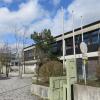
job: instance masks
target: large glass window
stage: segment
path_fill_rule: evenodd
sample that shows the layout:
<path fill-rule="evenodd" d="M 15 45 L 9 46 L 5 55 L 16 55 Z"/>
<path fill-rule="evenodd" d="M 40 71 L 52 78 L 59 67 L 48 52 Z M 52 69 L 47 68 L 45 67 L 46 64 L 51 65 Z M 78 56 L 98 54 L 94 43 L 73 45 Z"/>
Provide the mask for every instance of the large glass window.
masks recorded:
<path fill-rule="evenodd" d="M 62 40 L 61 40 L 59 41 L 58 41 L 52 44 L 53 48 L 52 52 L 53 54 L 58 56 L 62 56 Z"/>
<path fill-rule="evenodd" d="M 76 35 L 75 38 L 75 42 L 76 54 L 80 54 L 81 53 L 80 48 L 80 44 L 82 41 L 82 35 L 80 34 L 78 35 Z"/>
<path fill-rule="evenodd" d="M 57 42 L 53 43 L 52 45 L 53 49 L 52 47 L 52 53 L 55 55 L 57 55 Z"/>
<path fill-rule="evenodd" d="M 71 37 L 66 39 L 65 38 L 66 46 L 66 55 L 72 55 L 73 53 L 73 37 Z"/>
<path fill-rule="evenodd" d="M 58 46 L 57 51 L 59 56 L 62 56 L 62 40 L 57 42 L 57 48 Z"/>
<path fill-rule="evenodd" d="M 93 52 L 98 50 L 99 43 L 100 39 L 99 36 L 100 32 L 99 34 L 99 29 L 85 33 L 84 34 L 84 40 L 88 46 L 88 52 Z"/>
<path fill-rule="evenodd" d="M 98 35 L 98 42 L 100 48 L 100 30 L 99 28 Z"/>
<path fill-rule="evenodd" d="M 34 59 L 33 50 L 33 49 L 25 51 L 24 52 L 24 57 L 25 61 L 32 60 Z"/>

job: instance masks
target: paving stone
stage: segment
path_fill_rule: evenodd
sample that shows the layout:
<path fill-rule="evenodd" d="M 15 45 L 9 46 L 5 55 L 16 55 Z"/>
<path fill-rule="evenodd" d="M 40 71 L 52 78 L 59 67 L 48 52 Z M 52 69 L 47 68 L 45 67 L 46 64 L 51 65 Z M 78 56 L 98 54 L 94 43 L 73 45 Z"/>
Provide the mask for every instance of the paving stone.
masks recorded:
<path fill-rule="evenodd" d="M 19 77 L 15 76 L 16 77 L 11 77 L 8 79 L 4 80 L 0 80 L 0 100 L 41 100 L 39 98 L 33 95 L 31 95 L 30 88 L 32 82 L 31 77 L 25 77 L 21 79 Z"/>

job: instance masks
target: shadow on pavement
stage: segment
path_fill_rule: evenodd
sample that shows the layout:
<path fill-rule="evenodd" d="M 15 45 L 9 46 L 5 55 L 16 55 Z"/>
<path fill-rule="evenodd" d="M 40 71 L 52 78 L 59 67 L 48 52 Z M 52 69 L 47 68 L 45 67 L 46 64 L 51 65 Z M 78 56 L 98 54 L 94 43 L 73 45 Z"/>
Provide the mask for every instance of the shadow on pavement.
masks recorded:
<path fill-rule="evenodd" d="M 0 80 L 5 80 L 12 79 L 10 77 L 6 77 L 5 75 L 0 75 Z"/>

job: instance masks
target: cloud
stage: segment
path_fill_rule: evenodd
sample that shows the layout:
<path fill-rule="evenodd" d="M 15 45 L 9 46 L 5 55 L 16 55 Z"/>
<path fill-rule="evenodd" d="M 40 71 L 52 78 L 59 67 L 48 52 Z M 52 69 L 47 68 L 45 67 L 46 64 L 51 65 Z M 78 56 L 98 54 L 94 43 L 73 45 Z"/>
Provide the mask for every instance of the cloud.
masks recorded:
<path fill-rule="evenodd" d="M 13 26 L 16 24 L 18 24 L 18 27 L 25 24 L 29 25 L 29 29 L 27 33 L 29 33 L 26 35 L 30 36 L 34 31 L 40 32 L 45 28 L 51 29 L 51 31 L 54 36 L 58 35 L 62 33 L 62 12 L 60 8 L 57 11 L 57 13 L 55 13 L 54 17 L 51 17 L 51 12 L 47 12 L 47 10 L 43 9 L 43 6 L 38 3 L 38 0 L 29 0 L 29 2 L 21 4 L 18 11 L 15 11 L 11 12 L 8 8 L 4 7 L 0 8 L 0 34 L 3 33 L 11 32 L 12 31 L 11 28 Z M 80 27 L 80 22 L 81 24 L 80 17 L 81 16 L 83 16 L 83 25 L 94 22 L 95 21 L 100 20 L 100 15 L 99 11 L 100 7 L 100 1 L 98 0 L 74 0 L 68 7 L 64 8 L 64 32 L 66 32 L 72 30 L 72 10 L 74 10 L 74 22 L 75 20 L 74 26 L 75 28 Z M 55 0 L 56 4 L 55 2 L 56 5 L 58 1 L 60 2 L 59 0 Z"/>
<path fill-rule="evenodd" d="M 63 21 L 62 16 L 63 18 L 62 11 L 63 10 L 59 9 L 54 17 L 55 18 L 48 17 L 38 21 L 37 22 L 32 24 L 29 31 L 30 34 L 29 35 L 33 33 L 34 31 L 39 32 L 40 32 L 44 29 L 46 28 L 51 30 L 53 36 L 56 36 L 63 33 Z M 72 18 L 70 15 L 67 20 L 66 18 L 67 11 L 65 8 L 64 10 L 64 17 L 65 15 L 64 20 L 64 32 L 66 32 L 72 30 Z"/>
<path fill-rule="evenodd" d="M 53 4 L 56 6 L 61 3 L 59 2 L 62 0 L 52 0 Z"/>
<path fill-rule="evenodd" d="M 45 12 L 42 8 L 40 4 L 39 6 L 38 0 L 30 0 L 26 3 L 20 4 L 19 6 L 19 10 L 17 11 L 10 11 L 8 8 L 4 7 L 0 8 L 0 33 L 4 33 L 9 32 L 12 30 L 9 28 L 14 26 L 12 25 L 16 25 L 18 24 L 19 26 L 23 24 L 26 24 L 31 23 L 31 22 L 43 17 L 44 16 L 46 16 L 47 12 Z"/>
<path fill-rule="evenodd" d="M 74 28 L 77 28 L 81 26 L 81 16 L 83 16 L 83 25 L 85 25 L 91 23 L 95 21 L 100 20 L 100 15 L 99 11 L 100 7 L 100 1 L 96 0 L 87 0 L 89 1 L 83 0 L 75 0 L 66 8 L 64 8 L 64 32 L 66 32 L 72 30 L 73 23 L 72 18 L 72 10 L 74 10 Z M 49 17 L 45 19 L 39 21 L 33 24 L 33 30 L 38 31 L 43 30 L 45 28 L 50 28 L 53 34 L 53 35 L 57 35 L 62 34 L 62 13 L 61 9 L 58 9 L 58 10 L 54 17 L 52 18 Z"/>
<path fill-rule="evenodd" d="M 6 3 L 12 3 L 14 1 L 12 0 L 0 0 L 1 1 L 2 1 Z"/>
<path fill-rule="evenodd" d="M 24 25 L 28 25 L 38 19 L 40 19 L 45 16 L 47 16 L 48 12 L 46 11 L 44 11 L 44 10 L 40 4 L 39 5 L 38 0 L 30 0 L 26 3 L 23 3 L 19 5 L 19 10 L 17 11 L 11 11 L 6 7 L 1 7 L 0 10 L 0 36 L 1 38 L 4 34 L 5 37 L 5 34 L 12 33 L 17 33 L 17 35 L 22 35 L 23 37 L 24 28 L 26 28 L 22 26 Z M 11 46 L 15 48 L 15 43 L 12 43 Z M 22 46 L 22 42 L 20 42 L 20 49 Z M 1 46 L 2 46 L 2 42 L 0 45 Z M 0 40 L 0 41 L 4 41 L 2 40 Z"/>
<path fill-rule="evenodd" d="M 71 15 L 72 10 L 76 11 L 75 12 L 74 16 L 76 21 L 77 21 L 78 25 L 80 21 L 80 16 L 83 16 L 84 21 L 83 19 L 84 24 L 90 23 L 97 20 L 100 20 L 100 15 L 99 11 L 100 7 L 100 1 L 98 0 L 87 0 L 89 1 L 85 0 L 73 0 L 75 1 L 71 3 L 73 4 L 69 5 L 68 9 L 67 9 L 70 15 Z"/>
<path fill-rule="evenodd" d="M 12 31 L 11 28 L 11 27 L 15 25 L 15 24 L 19 26 L 26 24 L 28 24 L 32 23 L 31 27 L 30 28 L 31 32 L 34 31 L 39 31 L 39 32 L 45 28 L 50 28 L 53 34 L 56 35 L 61 34 L 62 32 L 62 13 L 60 8 L 52 19 L 50 16 L 50 12 L 48 12 L 44 9 L 43 8 L 38 2 L 38 0 L 29 0 L 29 2 L 19 5 L 19 9 L 20 10 L 11 12 L 8 8 L 4 7 L 0 8 L 0 33 L 4 33 Z M 96 0 L 87 0 L 89 1 L 83 0 L 75 0 L 66 8 L 64 8 L 64 16 L 65 14 L 64 23 L 65 29 L 64 27 L 65 32 L 71 30 L 72 30 L 72 10 L 74 10 L 74 13 L 75 27 L 79 27 L 80 25 L 80 16 L 83 16 L 83 24 L 87 24 L 100 19 L 100 15 L 99 11 L 100 7 L 100 1 Z M 95 7 L 96 9 L 96 10 L 94 9 Z"/>
<path fill-rule="evenodd" d="M 84 25 L 94 22 L 98 20 L 100 20 L 100 15 L 99 11 L 100 7 L 100 1 L 96 0 L 87 0 L 89 1 L 85 0 L 74 0 L 68 7 L 64 9 L 64 17 L 65 15 L 64 22 L 64 31 L 66 32 L 72 30 L 73 22 L 72 17 L 73 15 L 74 17 L 74 28 L 77 28 L 81 26 L 81 16 L 83 16 L 83 25 Z M 72 15 L 72 10 L 74 10 L 74 14 Z M 60 20 L 59 17 L 58 20 Z M 60 26 L 59 27 L 61 30 Z M 59 12 L 61 12 L 60 10 Z M 60 34 L 59 32 L 58 34 Z M 56 22 L 57 24 L 57 21 Z M 60 30 L 59 31 L 60 33 Z"/>

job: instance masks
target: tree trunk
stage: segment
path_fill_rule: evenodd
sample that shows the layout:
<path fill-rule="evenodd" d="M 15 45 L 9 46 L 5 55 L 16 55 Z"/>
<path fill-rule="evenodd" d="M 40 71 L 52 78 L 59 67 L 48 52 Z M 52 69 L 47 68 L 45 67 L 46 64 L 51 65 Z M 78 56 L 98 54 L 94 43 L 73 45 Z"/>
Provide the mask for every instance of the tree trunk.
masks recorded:
<path fill-rule="evenodd" d="M 8 65 L 6 65 L 6 77 L 8 77 Z"/>
<path fill-rule="evenodd" d="M 37 67 L 37 77 L 36 81 L 38 84 L 39 76 L 39 64 Z"/>

